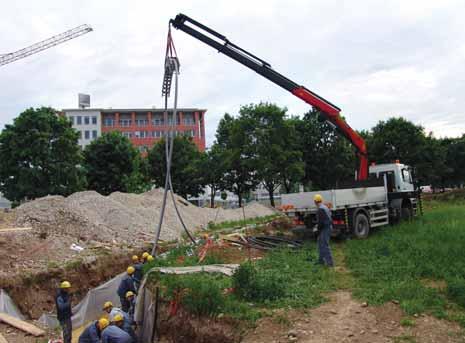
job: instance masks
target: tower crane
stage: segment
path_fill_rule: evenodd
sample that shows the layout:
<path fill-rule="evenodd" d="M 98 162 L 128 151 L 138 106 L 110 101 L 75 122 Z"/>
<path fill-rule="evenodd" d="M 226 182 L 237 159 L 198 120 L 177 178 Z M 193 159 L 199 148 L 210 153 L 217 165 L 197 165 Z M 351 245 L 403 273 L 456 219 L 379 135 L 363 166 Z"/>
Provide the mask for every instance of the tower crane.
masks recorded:
<path fill-rule="evenodd" d="M 84 24 L 54 36 L 47 39 L 11 53 L 4 54 L 0 54 L 0 66 L 2 66 L 34 54 L 78 37 L 94 30 L 88 25 Z"/>

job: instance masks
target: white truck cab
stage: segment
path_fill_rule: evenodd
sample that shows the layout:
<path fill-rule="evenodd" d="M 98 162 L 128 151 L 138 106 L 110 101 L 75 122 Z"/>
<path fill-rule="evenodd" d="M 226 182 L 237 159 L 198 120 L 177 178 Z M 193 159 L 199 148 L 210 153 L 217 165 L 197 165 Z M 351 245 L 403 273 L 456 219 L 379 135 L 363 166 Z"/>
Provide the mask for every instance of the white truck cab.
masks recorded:
<path fill-rule="evenodd" d="M 410 192 L 414 191 L 414 187 L 413 180 L 411 172 L 411 168 L 407 165 L 396 162 L 397 163 L 382 164 L 376 165 L 372 164 L 369 168 L 369 174 L 374 175 L 378 178 L 387 175 L 388 187 L 390 192 Z"/>

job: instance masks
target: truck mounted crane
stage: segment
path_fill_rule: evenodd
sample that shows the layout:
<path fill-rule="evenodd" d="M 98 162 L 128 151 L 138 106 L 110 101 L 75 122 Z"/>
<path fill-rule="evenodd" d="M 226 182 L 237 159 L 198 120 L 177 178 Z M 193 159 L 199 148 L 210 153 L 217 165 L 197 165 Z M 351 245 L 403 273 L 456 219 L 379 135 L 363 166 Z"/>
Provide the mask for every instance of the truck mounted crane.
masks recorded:
<path fill-rule="evenodd" d="M 403 219 L 408 219 L 417 214 L 417 209 L 422 213 L 420 193 L 414 182 L 412 168 L 399 162 L 368 166 L 367 150 L 363 138 L 345 122 L 341 115 L 341 109 L 324 98 L 291 80 L 274 70 L 269 63 L 229 41 L 226 37 L 193 19 L 183 14 L 178 14 L 175 18 L 170 20 L 170 25 L 188 34 L 245 66 L 298 97 L 319 111 L 323 118 L 340 133 L 349 140 L 356 150 L 359 160 L 359 166 L 356 179 L 364 182 L 357 182 L 353 185 L 330 190 L 320 190 L 316 192 L 306 192 L 281 195 L 282 210 L 297 223 L 312 229 L 316 222 L 316 208 L 311 200 L 316 193 L 321 194 L 331 209 L 333 221 L 333 236 L 341 233 L 352 234 L 358 238 L 366 238 L 371 228 L 382 226 L 397 222 Z"/>

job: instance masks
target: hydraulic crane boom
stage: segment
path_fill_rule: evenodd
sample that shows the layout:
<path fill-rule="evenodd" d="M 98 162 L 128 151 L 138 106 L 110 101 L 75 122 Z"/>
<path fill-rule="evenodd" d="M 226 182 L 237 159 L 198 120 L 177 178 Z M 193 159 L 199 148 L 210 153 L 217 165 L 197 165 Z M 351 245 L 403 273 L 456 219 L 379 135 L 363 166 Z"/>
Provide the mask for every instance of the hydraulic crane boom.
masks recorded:
<path fill-rule="evenodd" d="M 80 36 L 92 31 L 91 27 L 85 24 L 54 36 L 45 40 L 14 52 L 0 55 L 0 66 L 4 65 L 34 54 L 57 45 Z"/>
<path fill-rule="evenodd" d="M 170 20 L 170 23 L 177 29 L 181 30 L 215 49 L 258 73 L 272 82 L 282 87 L 320 111 L 326 120 L 334 125 L 355 147 L 360 160 L 359 169 L 357 175 L 357 180 L 365 180 L 368 175 L 368 166 L 367 151 L 365 143 L 362 137 L 348 125 L 340 115 L 341 109 L 327 100 L 315 93 L 287 78 L 271 68 L 270 64 L 236 45 L 232 43 L 224 36 L 206 26 L 183 14 L 178 14 L 175 18 Z M 201 32 L 195 28 L 205 31 Z"/>

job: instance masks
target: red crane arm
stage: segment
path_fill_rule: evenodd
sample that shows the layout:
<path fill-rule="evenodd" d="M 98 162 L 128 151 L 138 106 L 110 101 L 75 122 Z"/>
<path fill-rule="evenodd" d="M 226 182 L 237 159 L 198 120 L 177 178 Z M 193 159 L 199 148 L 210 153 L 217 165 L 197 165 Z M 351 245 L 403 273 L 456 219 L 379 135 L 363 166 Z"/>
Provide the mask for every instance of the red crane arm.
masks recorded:
<path fill-rule="evenodd" d="M 317 94 L 298 84 L 272 69 L 270 64 L 247 51 L 232 43 L 224 36 L 208 27 L 183 14 L 178 14 L 175 19 L 170 20 L 170 24 L 190 35 L 256 72 L 276 84 L 287 90 L 320 111 L 327 121 L 334 125 L 352 144 L 356 149 L 360 160 L 359 169 L 357 175 L 357 180 L 365 180 L 368 176 L 368 162 L 366 145 L 362 137 L 348 125 L 340 115 L 341 109 L 327 100 Z M 197 28 L 201 29 L 204 32 L 200 32 Z"/>

